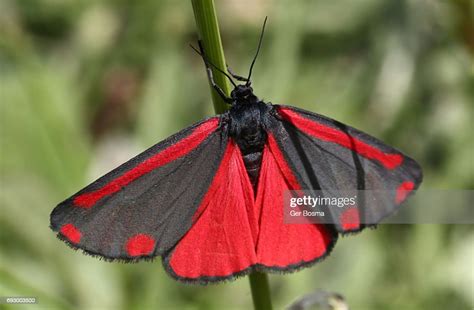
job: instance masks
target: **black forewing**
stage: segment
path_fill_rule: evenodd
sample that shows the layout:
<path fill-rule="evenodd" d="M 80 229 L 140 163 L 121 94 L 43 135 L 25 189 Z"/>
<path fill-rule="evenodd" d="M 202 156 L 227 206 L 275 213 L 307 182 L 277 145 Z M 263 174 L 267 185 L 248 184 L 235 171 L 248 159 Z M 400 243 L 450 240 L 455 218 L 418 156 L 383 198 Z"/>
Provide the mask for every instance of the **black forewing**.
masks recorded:
<path fill-rule="evenodd" d="M 356 129 L 326 117 L 313 113 L 292 107 L 274 105 L 277 117 L 273 118 L 270 130 L 274 135 L 289 165 L 300 183 L 304 189 L 321 191 L 325 197 L 336 197 L 342 194 L 346 197 L 356 197 L 357 216 L 361 224 L 356 225 L 346 224 L 342 220 L 353 220 L 354 214 L 347 213 L 343 214 L 348 208 L 330 207 L 325 210 L 330 212 L 330 220 L 336 227 L 339 232 L 355 232 L 377 223 L 387 216 L 393 213 L 398 208 L 397 193 L 404 182 L 413 183 L 413 190 L 417 189 L 422 180 L 422 173 L 421 168 L 416 161 L 377 139 Z M 336 129 L 352 139 L 356 139 L 388 154 L 399 154 L 403 159 L 402 164 L 394 169 L 388 169 L 375 160 L 367 158 L 353 150 L 335 143 L 316 138 L 302 130 L 278 112 L 281 108 L 288 109 L 300 116 L 332 129 Z"/>
<path fill-rule="evenodd" d="M 89 208 L 78 207 L 73 201 L 77 196 L 97 190 L 135 167 L 149 158 L 166 150 L 191 135 L 197 127 L 211 121 L 217 121 L 215 117 L 187 128 L 152 147 L 104 176 L 57 206 L 51 214 L 51 228 L 63 239 L 75 248 L 79 248 L 88 253 L 111 259 L 134 260 L 140 257 L 150 257 L 161 255 L 175 245 L 178 241 L 191 227 L 194 215 L 209 187 L 221 161 L 228 141 L 226 126 L 221 122 L 218 128 L 205 137 L 198 146 L 184 155 L 139 177 L 118 191 L 103 198 Z M 153 250 L 142 255 L 131 255 L 126 249 L 131 237 L 141 234 L 149 235 L 154 241 Z M 70 242 L 60 229 L 66 224 L 72 224 L 81 234 L 80 242 Z M 142 240 L 135 240 L 140 250 Z"/>

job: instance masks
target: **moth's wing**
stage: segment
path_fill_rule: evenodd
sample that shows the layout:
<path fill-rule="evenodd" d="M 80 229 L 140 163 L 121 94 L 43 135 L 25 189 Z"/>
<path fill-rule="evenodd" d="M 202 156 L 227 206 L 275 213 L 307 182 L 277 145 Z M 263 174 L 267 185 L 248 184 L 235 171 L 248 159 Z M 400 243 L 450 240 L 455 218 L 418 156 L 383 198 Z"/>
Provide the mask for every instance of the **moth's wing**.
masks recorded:
<path fill-rule="evenodd" d="M 257 219 L 255 215 L 253 190 L 243 162 L 239 147 L 230 139 L 221 163 L 196 215 L 196 221 L 192 227 L 169 253 L 164 257 L 163 261 L 165 268 L 170 275 L 181 281 L 202 283 L 222 281 L 250 272 L 257 261 L 255 246 L 258 232 Z"/>
<path fill-rule="evenodd" d="M 356 196 L 356 204 L 351 207 L 328 207 L 329 212 L 338 231 L 343 233 L 360 231 L 367 226 L 375 225 L 387 216 L 395 212 L 408 195 L 418 188 L 422 180 L 422 169 L 416 161 L 377 139 L 358 130 L 329 118 L 313 113 L 292 107 L 274 105 L 277 116 L 274 119 L 272 128 L 276 141 L 291 169 L 304 189 L 321 190 L 325 197 L 335 197 L 343 193 L 348 198 Z"/>
<path fill-rule="evenodd" d="M 337 240 L 338 235 L 333 225 L 309 223 L 290 224 L 285 222 L 283 205 L 286 191 L 300 190 L 302 186 L 290 166 L 276 141 L 278 139 L 273 132 L 269 131 L 267 142 L 264 149 L 258 184 L 255 209 L 259 220 L 259 228 L 257 246 L 258 269 L 268 272 L 291 272 L 311 265 L 323 259 L 329 255 Z"/>
<path fill-rule="evenodd" d="M 253 270 L 276 272 L 292 271 L 312 264 L 328 255 L 337 239 L 337 234 L 331 225 L 308 224 L 304 225 L 288 225 L 283 222 L 283 214 L 282 203 L 285 190 L 299 188 L 290 171 L 280 166 L 282 155 L 274 141 L 266 144 L 263 153 L 257 192 L 255 196 L 239 149 L 234 142 L 229 143 L 225 155 L 207 194 L 203 201 L 204 211 L 197 210 L 198 217 L 194 225 L 171 251 L 164 258 L 165 269 L 175 278 L 182 281 L 203 283 L 221 281 L 245 274 Z"/>
<path fill-rule="evenodd" d="M 104 258 L 131 261 L 161 255 L 173 247 L 192 225 L 195 214 L 200 206 L 221 163 L 228 143 L 227 131 L 219 117 L 213 117 L 187 128 L 150 148 L 97 180 L 57 206 L 51 214 L 51 228 L 58 233 L 58 237 L 73 247 Z"/>

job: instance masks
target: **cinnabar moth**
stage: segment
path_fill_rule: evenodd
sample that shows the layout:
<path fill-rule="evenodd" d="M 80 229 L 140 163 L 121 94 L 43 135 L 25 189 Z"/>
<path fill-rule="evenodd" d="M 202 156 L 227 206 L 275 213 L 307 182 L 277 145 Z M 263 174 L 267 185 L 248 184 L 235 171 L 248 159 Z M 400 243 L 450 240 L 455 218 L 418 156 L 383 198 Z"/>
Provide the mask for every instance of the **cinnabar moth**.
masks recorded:
<path fill-rule="evenodd" d="M 268 272 L 293 271 L 312 264 L 327 256 L 335 244 L 339 233 L 358 232 L 369 223 L 377 223 L 398 208 L 409 192 L 416 190 L 422 180 L 421 168 L 414 160 L 380 141 L 358 130 L 321 115 L 288 106 L 274 105 L 259 100 L 253 93 L 250 81 L 251 71 L 262 40 L 263 30 L 258 49 L 247 78 L 231 75 L 246 84 L 236 85 L 228 74 L 222 71 L 235 86 L 229 99 L 214 83 L 208 62 L 201 47 L 201 54 L 208 70 L 209 77 L 215 88 L 231 106 L 228 112 L 209 118 L 187 128 L 159 143 L 105 175 L 58 205 L 51 214 L 51 228 L 72 247 L 111 260 L 133 261 L 162 256 L 165 268 L 172 277 L 183 281 L 204 283 L 224 280 L 256 270 Z M 376 203 L 367 200 L 363 206 L 332 214 L 334 224 L 283 224 L 283 196 L 286 191 L 300 189 L 331 189 L 386 190 L 388 196 Z"/>

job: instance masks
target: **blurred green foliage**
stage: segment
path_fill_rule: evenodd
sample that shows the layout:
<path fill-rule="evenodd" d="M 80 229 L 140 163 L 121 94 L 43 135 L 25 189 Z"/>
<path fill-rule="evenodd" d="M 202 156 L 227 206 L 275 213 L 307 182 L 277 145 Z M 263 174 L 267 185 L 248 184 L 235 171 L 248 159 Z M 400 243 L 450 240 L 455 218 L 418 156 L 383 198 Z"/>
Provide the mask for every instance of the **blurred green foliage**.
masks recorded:
<path fill-rule="evenodd" d="M 182 128 L 213 112 L 202 61 L 187 45 L 197 40 L 191 5 L 189 1 L 63 0 L 0 0 L 0 103 L 1 107 L 0 174 L 0 296 L 36 296 L 40 300 L 37 306 L 0 306 L 6 309 L 236 309 L 252 307 L 247 279 L 207 287 L 185 286 L 167 277 L 159 262 L 134 264 L 106 263 L 71 250 L 57 240 L 48 227 L 50 211 L 58 202 L 133 155 Z M 425 174 L 424 188 L 474 188 L 473 103 L 474 8 L 471 1 L 376 0 L 304 1 L 275 0 L 245 1 L 234 0 L 217 3 L 227 61 L 239 73 L 246 73 L 254 51 L 263 18 L 268 14 L 269 22 L 262 52 L 254 71 L 254 87 L 257 94 L 274 103 L 290 104 L 330 116 L 374 135 L 410 154 L 422 164 Z M 474 233 L 471 226 L 439 225 L 384 225 L 356 236 L 341 238 L 331 256 L 317 266 L 289 275 L 274 275 L 270 277 L 275 306 L 280 309 L 300 296 L 319 288 L 343 293 L 353 309 L 470 309 L 474 306 L 473 259 Z"/>

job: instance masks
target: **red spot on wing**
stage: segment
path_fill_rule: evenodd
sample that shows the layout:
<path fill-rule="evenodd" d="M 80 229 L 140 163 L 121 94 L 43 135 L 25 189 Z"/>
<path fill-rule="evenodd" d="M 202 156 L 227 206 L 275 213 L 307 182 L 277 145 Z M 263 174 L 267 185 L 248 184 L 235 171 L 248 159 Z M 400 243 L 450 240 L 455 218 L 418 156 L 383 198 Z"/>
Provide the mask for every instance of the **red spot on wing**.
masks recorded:
<path fill-rule="evenodd" d="M 131 182 L 157 168 L 185 155 L 194 149 L 205 139 L 209 136 L 209 134 L 217 128 L 219 120 L 218 118 L 214 118 L 197 127 L 189 136 L 181 140 L 175 144 L 156 154 L 148 158 L 133 168 L 105 185 L 101 188 L 95 191 L 79 195 L 74 200 L 74 204 L 79 207 L 89 208 L 96 204 L 101 199 L 104 197 L 119 191 L 125 186 Z"/>
<path fill-rule="evenodd" d="M 169 264 L 174 273 L 180 277 L 191 279 L 202 277 L 224 277 L 243 270 L 256 263 L 255 240 L 258 230 L 253 208 L 253 195 L 252 186 L 247 175 L 240 151 L 234 143 L 230 142 L 227 148 L 220 166 L 207 193 L 196 214 L 194 224 L 184 237 L 180 240 L 170 257 Z"/>
<path fill-rule="evenodd" d="M 76 244 L 79 243 L 82 236 L 82 234 L 73 224 L 69 223 L 68 224 L 64 224 L 60 229 L 60 233 L 66 237 L 69 241 Z"/>
<path fill-rule="evenodd" d="M 327 254 L 334 241 L 328 226 L 310 223 L 306 224 L 285 224 L 283 212 L 284 195 L 287 190 L 297 190 L 301 188 L 281 152 L 273 136 L 269 133 L 268 144 L 264 150 L 256 202 L 256 207 L 260 214 L 260 230 L 257 247 L 258 263 L 268 267 L 285 268 L 291 265 L 313 261 Z"/>
<path fill-rule="evenodd" d="M 402 203 L 406 198 L 410 192 L 414 189 L 415 185 L 413 182 L 409 181 L 405 181 L 397 188 L 396 193 L 395 202 L 398 204 Z"/>
<path fill-rule="evenodd" d="M 402 155 L 398 154 L 388 154 L 383 152 L 377 148 L 358 139 L 340 130 L 328 126 L 313 120 L 311 120 L 302 116 L 288 108 L 279 108 L 280 115 L 290 122 L 300 130 L 312 136 L 325 141 L 336 143 L 344 147 L 355 151 L 359 154 L 369 159 L 375 160 L 382 164 L 386 169 L 393 169 L 401 165 L 403 161 Z"/>
<path fill-rule="evenodd" d="M 360 219 L 358 210 L 356 207 L 352 207 L 345 210 L 340 214 L 339 219 L 341 226 L 344 231 L 354 230 L 360 228 Z"/>
<path fill-rule="evenodd" d="M 125 247 L 128 255 L 133 257 L 152 254 L 155 246 L 155 240 L 150 236 L 146 234 L 137 234 L 127 240 Z"/>

